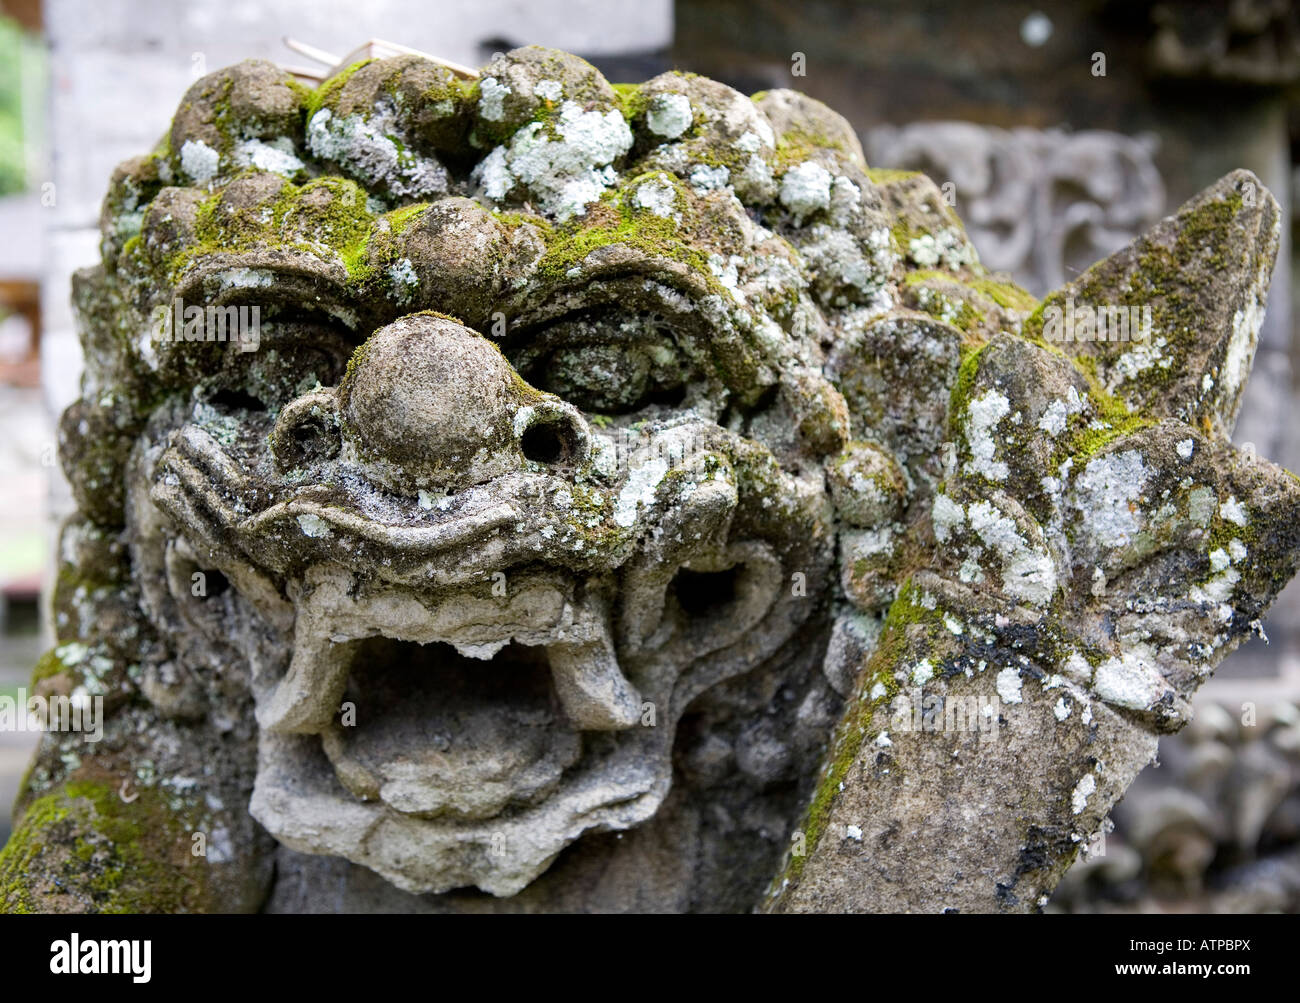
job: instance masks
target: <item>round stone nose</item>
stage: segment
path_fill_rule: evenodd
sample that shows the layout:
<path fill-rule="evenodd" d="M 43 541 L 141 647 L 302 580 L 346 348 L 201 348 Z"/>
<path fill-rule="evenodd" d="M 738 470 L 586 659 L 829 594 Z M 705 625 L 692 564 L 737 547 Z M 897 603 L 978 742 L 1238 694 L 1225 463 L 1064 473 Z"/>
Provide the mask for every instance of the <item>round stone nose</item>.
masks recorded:
<path fill-rule="evenodd" d="M 412 493 L 419 489 L 454 490 L 480 483 L 519 468 L 522 458 L 514 426 L 518 410 L 543 400 L 543 396 L 520 379 L 495 346 L 479 334 L 448 318 L 423 314 L 406 317 L 378 330 L 357 350 L 339 389 L 341 432 L 370 477 L 399 493 Z"/>

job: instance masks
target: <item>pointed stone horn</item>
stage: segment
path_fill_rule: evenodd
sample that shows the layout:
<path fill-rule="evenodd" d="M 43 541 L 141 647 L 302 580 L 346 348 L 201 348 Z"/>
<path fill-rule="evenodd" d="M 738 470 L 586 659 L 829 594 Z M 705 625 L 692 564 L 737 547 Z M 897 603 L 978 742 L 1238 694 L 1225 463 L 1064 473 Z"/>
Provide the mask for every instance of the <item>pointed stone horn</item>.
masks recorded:
<path fill-rule="evenodd" d="M 1052 293 L 1025 323 L 1024 333 L 1057 345 L 1069 355 L 1093 359 L 1100 382 L 1135 411 L 1180 419 L 1213 436 L 1230 437 L 1253 360 L 1280 238 L 1281 214 L 1275 198 L 1250 171 L 1240 170 L 1226 175 L 1118 252 L 1089 268 L 1079 279 Z"/>

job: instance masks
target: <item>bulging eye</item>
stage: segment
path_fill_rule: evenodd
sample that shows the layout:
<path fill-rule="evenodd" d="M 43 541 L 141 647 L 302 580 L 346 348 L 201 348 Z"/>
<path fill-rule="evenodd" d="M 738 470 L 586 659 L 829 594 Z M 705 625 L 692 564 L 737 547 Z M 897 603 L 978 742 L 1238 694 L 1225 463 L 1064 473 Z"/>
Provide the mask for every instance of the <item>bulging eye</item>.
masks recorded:
<path fill-rule="evenodd" d="M 536 335 L 515 354 L 514 362 L 523 377 L 534 387 L 562 398 L 585 411 L 614 415 L 633 413 L 653 404 L 675 407 L 683 402 L 692 368 L 670 335 L 653 323 L 636 318 L 616 319 L 606 316 L 598 319 L 586 318 L 561 322 Z"/>

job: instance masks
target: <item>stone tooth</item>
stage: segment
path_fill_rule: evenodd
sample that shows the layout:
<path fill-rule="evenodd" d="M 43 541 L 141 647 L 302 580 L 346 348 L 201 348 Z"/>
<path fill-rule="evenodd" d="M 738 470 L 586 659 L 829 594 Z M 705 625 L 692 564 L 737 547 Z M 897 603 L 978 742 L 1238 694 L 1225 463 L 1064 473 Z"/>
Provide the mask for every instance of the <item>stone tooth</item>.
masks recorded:
<path fill-rule="evenodd" d="M 574 624 L 567 639 L 547 646 L 556 693 L 573 727 L 583 730 L 620 730 L 633 726 L 640 718 L 642 705 L 641 696 L 620 670 L 608 624 L 608 616 L 603 601 L 589 596 L 575 610 Z"/>

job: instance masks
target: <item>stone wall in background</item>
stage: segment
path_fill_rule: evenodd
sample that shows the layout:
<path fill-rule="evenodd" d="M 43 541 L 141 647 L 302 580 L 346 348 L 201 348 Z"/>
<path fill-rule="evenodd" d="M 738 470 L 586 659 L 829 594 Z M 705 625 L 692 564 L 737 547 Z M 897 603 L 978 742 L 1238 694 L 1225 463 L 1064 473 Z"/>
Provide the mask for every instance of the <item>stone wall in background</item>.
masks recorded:
<path fill-rule="evenodd" d="M 1300 912 L 1300 712 L 1292 701 L 1276 700 L 1252 706 L 1201 700 L 1195 720 L 1179 735 L 1160 740 L 1160 766 L 1143 771 L 1113 813 L 1114 830 L 1088 849 L 1094 852 L 1072 868 L 1055 893 L 1049 911 L 1076 912 L 1106 911 L 1123 912 L 1199 911 L 1221 913 Z"/>
<path fill-rule="evenodd" d="M 1039 298 L 1068 282 L 1093 263 L 1110 255 L 1158 220 L 1166 209 L 1165 188 L 1153 157 L 1159 141 L 1153 136 L 1132 137 L 1099 129 L 1073 133 L 1058 129 L 1005 129 L 968 122 L 918 122 L 903 126 L 881 126 L 868 129 L 862 139 L 870 165 L 919 170 L 950 185 L 950 202 L 962 217 L 986 267 L 1010 273 Z"/>

